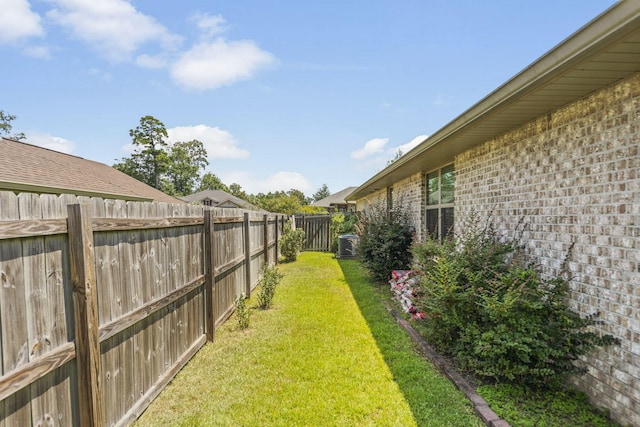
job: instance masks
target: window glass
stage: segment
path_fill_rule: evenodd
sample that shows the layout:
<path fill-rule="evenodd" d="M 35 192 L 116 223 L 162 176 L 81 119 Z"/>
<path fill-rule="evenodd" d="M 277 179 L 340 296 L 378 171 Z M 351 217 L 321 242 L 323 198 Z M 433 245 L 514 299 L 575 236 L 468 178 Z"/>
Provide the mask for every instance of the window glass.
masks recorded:
<path fill-rule="evenodd" d="M 454 203 L 454 195 L 455 177 L 453 165 L 449 165 L 441 170 L 442 173 L 441 178 L 441 203 L 445 204 Z"/>
<path fill-rule="evenodd" d="M 439 176 L 437 170 L 436 172 L 427 175 L 427 205 L 436 205 L 440 203 L 440 199 Z"/>
<path fill-rule="evenodd" d="M 454 218 L 454 208 L 441 208 L 441 221 L 442 239 L 448 236 L 453 234 Z"/>
<path fill-rule="evenodd" d="M 429 209 L 426 213 L 426 225 L 427 233 L 433 238 L 438 238 L 438 209 Z"/>
<path fill-rule="evenodd" d="M 454 220 L 454 208 L 450 205 L 454 204 L 455 178 L 454 165 L 452 164 L 441 169 L 427 174 L 426 177 L 426 201 L 427 205 L 425 223 L 426 221 L 426 232 L 434 238 L 444 240 L 447 236 L 453 232 Z"/>

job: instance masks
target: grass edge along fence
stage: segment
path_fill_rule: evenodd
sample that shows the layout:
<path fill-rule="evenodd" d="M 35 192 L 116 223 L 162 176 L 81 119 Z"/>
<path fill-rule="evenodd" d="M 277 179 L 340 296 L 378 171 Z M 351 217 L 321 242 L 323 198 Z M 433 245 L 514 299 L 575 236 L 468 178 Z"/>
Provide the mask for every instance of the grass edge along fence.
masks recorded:
<path fill-rule="evenodd" d="M 205 342 L 213 340 L 215 329 L 232 314 L 234 297 L 242 293 L 249 294 L 258 283 L 262 265 L 276 263 L 279 255 L 278 244 L 285 218 L 281 216 L 233 209 L 217 209 L 191 205 L 125 201 L 69 195 L 41 195 L 0 191 L 0 426 L 54 424 L 77 426 L 128 425 L 140 414 Z"/>

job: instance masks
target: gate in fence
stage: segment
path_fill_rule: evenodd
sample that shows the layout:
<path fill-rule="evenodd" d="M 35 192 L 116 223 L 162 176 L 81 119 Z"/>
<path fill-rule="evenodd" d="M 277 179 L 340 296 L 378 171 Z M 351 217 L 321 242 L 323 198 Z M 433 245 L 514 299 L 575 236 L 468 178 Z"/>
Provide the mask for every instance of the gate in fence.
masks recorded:
<path fill-rule="evenodd" d="M 304 250 L 309 251 L 323 251 L 327 252 L 332 250 L 331 227 L 331 215 L 327 214 L 321 215 L 295 215 L 295 227 L 304 230 L 306 239 Z"/>

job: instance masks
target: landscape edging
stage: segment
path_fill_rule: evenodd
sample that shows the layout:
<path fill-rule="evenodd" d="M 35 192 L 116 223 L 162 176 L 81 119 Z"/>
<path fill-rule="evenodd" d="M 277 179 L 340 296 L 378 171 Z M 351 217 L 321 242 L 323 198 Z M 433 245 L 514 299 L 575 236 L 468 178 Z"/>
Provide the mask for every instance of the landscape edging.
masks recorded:
<path fill-rule="evenodd" d="M 386 308 L 395 319 L 399 325 L 403 327 L 431 363 L 445 376 L 470 400 L 474 407 L 475 412 L 488 427 L 510 427 L 507 421 L 502 419 L 490 408 L 488 404 L 462 376 L 449 364 L 447 360 L 440 356 L 413 327 L 392 308 L 391 308 L 387 302 L 384 302 Z"/>

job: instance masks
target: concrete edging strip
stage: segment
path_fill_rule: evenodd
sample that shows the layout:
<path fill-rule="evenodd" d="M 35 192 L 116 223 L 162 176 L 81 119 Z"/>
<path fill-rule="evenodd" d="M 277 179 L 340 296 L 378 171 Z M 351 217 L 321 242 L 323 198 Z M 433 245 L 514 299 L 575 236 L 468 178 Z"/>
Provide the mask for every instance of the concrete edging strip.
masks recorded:
<path fill-rule="evenodd" d="M 417 332 L 410 324 L 385 302 L 385 307 L 396 320 L 398 324 L 408 332 L 412 339 L 433 365 L 446 377 L 470 400 L 474 407 L 475 412 L 488 427 L 510 427 L 507 421 L 502 419 L 490 408 L 488 404 L 474 389 L 445 359 L 435 352 L 431 346 Z"/>

